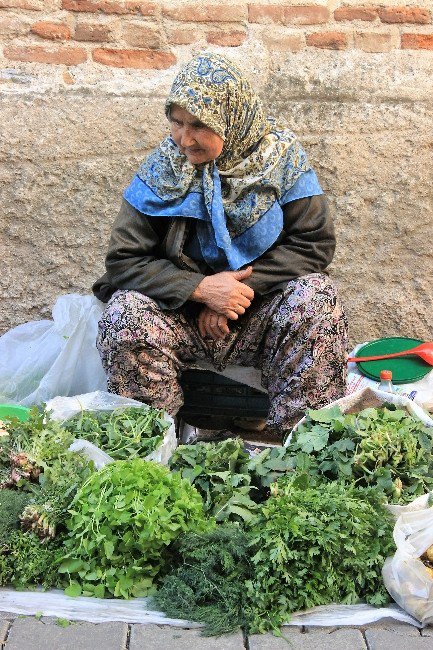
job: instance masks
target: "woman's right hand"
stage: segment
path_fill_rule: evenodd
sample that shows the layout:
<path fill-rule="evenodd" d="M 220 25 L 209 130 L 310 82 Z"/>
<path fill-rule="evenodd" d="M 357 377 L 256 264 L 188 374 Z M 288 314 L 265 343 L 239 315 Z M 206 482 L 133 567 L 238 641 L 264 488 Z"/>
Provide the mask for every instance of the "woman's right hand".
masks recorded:
<path fill-rule="evenodd" d="M 204 304 L 214 311 L 225 316 L 229 319 L 233 320 L 237 320 L 240 315 L 244 314 L 254 297 L 254 291 L 247 285 L 241 282 L 252 274 L 252 268 L 251 266 L 246 269 L 235 271 L 226 271 L 207 276 L 203 279 L 191 295 L 190 299 Z"/>

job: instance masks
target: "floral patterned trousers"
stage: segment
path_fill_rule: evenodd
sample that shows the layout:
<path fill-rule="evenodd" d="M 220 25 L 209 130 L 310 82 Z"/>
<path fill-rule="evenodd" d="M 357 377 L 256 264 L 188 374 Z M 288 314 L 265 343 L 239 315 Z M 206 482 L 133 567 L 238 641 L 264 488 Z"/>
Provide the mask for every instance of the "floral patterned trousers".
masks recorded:
<path fill-rule="evenodd" d="M 263 387 L 267 390 L 271 404 L 267 424 L 270 429 L 280 433 L 290 428 L 304 413 L 307 408 L 318 408 L 344 395 L 345 387 L 347 348 L 347 324 L 344 312 L 332 283 L 325 274 L 310 274 L 289 282 L 284 290 L 254 300 L 249 309 L 236 321 L 229 321 L 230 333 L 224 340 L 217 341 L 201 338 L 196 321 L 201 306 L 188 302 L 180 310 L 162 311 L 153 299 L 134 291 L 117 291 L 108 303 L 100 321 L 97 345 L 108 380 L 108 387 L 111 392 L 136 399 L 175 415 L 184 402 L 179 380 L 180 373 L 199 359 L 210 362 L 220 371 L 228 364 L 260 368 Z"/>

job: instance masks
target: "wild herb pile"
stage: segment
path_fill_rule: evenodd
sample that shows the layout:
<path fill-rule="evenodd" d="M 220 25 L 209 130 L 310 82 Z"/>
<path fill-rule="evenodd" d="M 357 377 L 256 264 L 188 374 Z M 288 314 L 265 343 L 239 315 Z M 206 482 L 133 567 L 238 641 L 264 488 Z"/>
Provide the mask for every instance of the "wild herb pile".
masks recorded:
<path fill-rule="evenodd" d="M 33 409 L 28 423 L 10 420 L 0 430 L 0 585 L 62 587 L 68 595 L 127 598 L 152 594 L 156 605 L 172 617 L 203 622 L 205 634 L 221 634 L 241 627 L 249 632 L 276 631 L 295 611 L 332 602 L 384 604 L 388 599 L 380 576 L 384 559 L 393 552 L 392 523 L 384 502 L 404 503 L 430 490 L 433 483 L 432 431 L 400 409 L 391 406 L 344 416 L 338 408 L 310 411 L 286 447 L 267 449 L 251 457 L 239 439 L 177 447 L 167 468 L 144 459 L 160 443 L 167 426 L 160 412 L 147 407 L 100 414 L 84 412 L 65 424 L 52 421 L 46 411 Z M 68 451 L 73 439 L 84 437 L 117 459 L 98 471 L 83 455 Z"/>
<path fill-rule="evenodd" d="M 166 547 L 183 532 L 206 529 L 202 500 L 196 491 L 188 482 L 161 465 L 139 459 L 128 461 L 117 461 L 107 465 L 90 477 L 79 490 L 71 506 L 71 517 L 68 522 L 69 535 L 64 543 L 65 556 L 58 571 L 69 575 L 70 584 L 66 591 L 68 595 L 93 595 L 99 597 L 109 595 L 125 598 L 147 595 L 152 589 L 155 576 L 164 568 L 167 558 Z"/>
<path fill-rule="evenodd" d="M 66 550 L 67 522 L 70 516 L 70 508 L 78 491 L 95 472 L 94 464 L 80 453 L 68 450 L 75 438 L 80 437 L 82 421 L 69 422 L 67 427 L 51 419 L 49 414 L 42 408 L 33 407 L 28 421 L 22 422 L 16 418 L 5 418 L 0 427 L 0 586 L 10 584 L 21 588 L 39 585 L 46 587 L 69 585 L 68 576 L 58 570 Z M 99 429 L 95 430 L 94 441 L 101 443 L 103 430 L 107 431 L 107 446 L 104 451 L 119 450 L 122 440 L 125 448 L 133 455 L 140 449 L 145 455 L 159 444 L 168 425 L 161 416 L 161 412 L 146 408 L 106 414 L 97 421 Z M 87 428 L 95 419 L 91 413 L 88 418 L 83 416 Z M 123 436 L 120 421 L 125 425 L 125 432 Z M 92 439 L 92 434 L 87 430 L 87 437 Z"/>
<path fill-rule="evenodd" d="M 112 411 L 102 411 L 98 412 L 84 411 L 63 423 L 63 427 L 72 434 L 75 438 L 86 439 L 105 451 L 115 460 L 131 459 L 136 457 L 143 458 L 156 449 L 162 441 L 165 433 L 171 424 L 165 419 L 162 411 L 144 405 L 140 407 L 118 408 Z"/>
<path fill-rule="evenodd" d="M 427 427 L 404 411 L 391 406 L 387 408 L 368 408 L 356 414 L 343 414 L 338 407 L 309 412 L 304 423 L 296 430 L 289 446 L 293 459 L 293 467 L 328 480 L 341 480 L 361 486 L 374 486 L 383 491 L 391 503 L 408 503 L 416 496 L 429 492 L 433 485 L 433 429 Z"/>
<path fill-rule="evenodd" d="M 301 474 L 288 477 L 277 483 L 274 494 L 264 505 L 254 522 L 250 522 L 250 543 L 252 578 L 247 581 L 247 601 L 246 617 L 250 632 L 263 632 L 271 628 L 276 629 L 288 620 L 289 613 L 319 605 L 334 603 L 353 604 L 362 601 L 381 606 L 389 600 L 381 578 L 381 570 L 386 557 L 395 550 L 392 537 L 393 523 L 380 494 L 373 489 L 361 488 L 339 482 L 318 483 Z"/>
<path fill-rule="evenodd" d="M 250 574 L 250 567 L 248 547 L 248 533 L 235 523 L 225 523 L 208 532 L 198 533 L 188 533 L 175 542 L 172 549 L 172 568 L 169 574 L 162 579 L 161 585 L 155 597 L 155 605 L 165 611 L 167 616 L 205 623 L 204 634 L 210 635 L 227 633 L 244 625 L 245 593 L 245 580 Z"/>
<path fill-rule="evenodd" d="M 228 439 L 219 443 L 201 443 L 179 446 L 170 459 L 169 466 L 172 471 L 181 473 L 182 477 L 188 479 L 203 497 L 206 512 L 218 521 L 249 521 L 257 510 L 259 504 L 268 498 L 270 485 L 292 467 L 291 456 L 285 448 L 268 448 L 252 457 L 244 450 L 243 442 L 238 439 Z"/>

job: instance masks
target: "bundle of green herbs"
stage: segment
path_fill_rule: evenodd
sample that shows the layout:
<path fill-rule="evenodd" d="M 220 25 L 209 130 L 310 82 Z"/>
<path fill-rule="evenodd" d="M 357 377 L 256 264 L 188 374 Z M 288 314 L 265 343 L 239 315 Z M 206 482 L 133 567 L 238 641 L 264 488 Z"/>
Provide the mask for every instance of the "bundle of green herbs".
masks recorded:
<path fill-rule="evenodd" d="M 269 495 L 269 487 L 278 477 L 291 470 L 293 466 L 291 455 L 285 448 L 266 449 L 252 457 L 244 450 L 243 440 L 238 439 L 229 439 L 216 443 L 201 443 L 179 446 L 170 459 L 169 466 L 172 471 L 181 473 L 182 477 L 189 480 L 202 496 L 205 506 L 205 511 L 214 517 L 218 521 L 248 521 L 257 509 L 257 504 L 265 500 Z"/>
<path fill-rule="evenodd" d="M 151 594 L 156 576 L 166 568 L 167 546 L 183 532 L 205 530 L 216 524 L 205 519 L 202 500 L 195 488 L 178 474 L 170 473 L 166 467 L 139 459 L 128 461 L 115 461 L 91 476 L 78 491 L 71 508 L 71 517 L 67 523 L 69 534 L 64 545 L 64 556 L 59 571 L 69 577 L 68 595 L 93 595 L 99 597 L 110 595 L 126 598 Z"/>
<path fill-rule="evenodd" d="M 170 424 L 164 417 L 163 411 L 144 405 L 140 407 L 118 408 L 112 411 L 83 411 L 72 418 L 64 422 L 62 426 L 76 438 L 82 438 L 91 442 L 107 453 L 115 460 L 131 459 L 137 457 L 144 458 L 157 448 L 161 443 Z"/>
<path fill-rule="evenodd" d="M 163 578 L 161 585 L 154 597 L 155 604 L 169 616 L 204 623 L 203 635 L 220 635 L 237 629 L 245 623 L 243 615 L 244 607 L 245 583 L 250 571 L 248 555 L 248 538 L 241 526 L 234 523 L 220 524 L 215 530 L 202 533 L 189 533 L 182 536 L 172 545 L 171 550 L 173 561 L 170 573 Z"/>
<path fill-rule="evenodd" d="M 393 521 L 383 504 L 383 496 L 373 489 L 356 487 L 338 482 L 315 483 L 305 474 L 297 474 L 280 479 L 274 487 L 273 494 L 261 508 L 260 512 L 248 527 L 251 536 L 249 547 L 252 577 L 246 581 L 246 605 L 244 612 L 247 630 L 251 632 L 263 632 L 270 629 L 276 630 L 289 619 L 291 613 L 318 605 L 337 603 L 351 604 L 364 601 L 374 605 L 383 605 L 389 598 L 382 581 L 381 570 L 386 557 L 395 551 L 392 535 Z"/>
<path fill-rule="evenodd" d="M 21 589 L 41 586 L 46 589 L 58 586 L 62 583 L 59 578 L 58 567 L 63 540 L 61 535 L 54 540 L 47 540 L 44 544 L 34 533 L 15 530 L 9 535 L 7 543 L 0 552 L 0 586 L 12 585 L 17 588 Z"/>
<path fill-rule="evenodd" d="M 20 517 L 24 509 L 31 499 L 31 494 L 15 490 L 5 489 L 0 489 L 0 553 L 8 548 L 11 533 L 20 527 Z"/>
<path fill-rule="evenodd" d="M 94 470 L 93 463 L 79 453 L 68 450 L 75 437 L 57 422 L 51 419 L 45 410 L 34 407 L 30 412 L 30 418 L 24 423 L 13 417 L 5 426 L 8 435 L 1 438 L 0 459 L 2 474 L 2 481 L 0 488 L 6 488 L 29 492 L 32 496 L 19 518 L 23 529 L 32 531 L 44 541 L 55 536 L 59 525 L 61 527 L 69 507 L 79 487 L 90 475 Z"/>
<path fill-rule="evenodd" d="M 305 420 L 294 433 L 288 448 L 292 456 L 292 467 L 329 480 L 340 480 L 366 487 L 373 486 L 382 489 L 391 503 L 406 503 L 431 490 L 433 485 L 433 430 L 406 412 L 391 405 L 380 408 L 367 408 L 355 414 L 343 414 L 338 407 L 310 410 Z"/>

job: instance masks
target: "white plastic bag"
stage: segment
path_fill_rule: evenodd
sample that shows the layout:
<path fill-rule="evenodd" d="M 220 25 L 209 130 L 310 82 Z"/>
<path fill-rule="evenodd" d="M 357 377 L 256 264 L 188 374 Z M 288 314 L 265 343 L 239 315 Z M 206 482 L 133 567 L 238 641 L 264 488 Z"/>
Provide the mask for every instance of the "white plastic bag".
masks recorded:
<path fill-rule="evenodd" d="M 85 410 L 94 411 L 111 411 L 117 408 L 125 407 L 144 407 L 142 402 L 103 391 L 95 391 L 90 393 L 68 397 L 58 396 L 48 401 L 46 405 L 52 419 L 64 421 Z M 160 445 L 145 458 L 166 465 L 177 445 L 174 419 L 165 412 L 164 417 L 170 424 Z M 109 455 L 93 444 L 84 440 L 75 440 L 70 449 L 77 451 L 82 450 L 86 457 L 93 461 L 98 469 L 113 460 Z"/>
<path fill-rule="evenodd" d="M 75 294 L 68 294 L 58 298 L 52 310 L 53 320 L 35 321 L 20 325 L 0 337 L 0 402 L 21 404 L 27 406 L 44 402 L 57 395 L 73 395 L 90 391 L 106 389 L 106 380 L 98 352 L 96 348 L 97 326 L 103 310 L 103 304 L 93 296 L 83 296 Z"/>
<path fill-rule="evenodd" d="M 383 568 L 383 577 L 385 586 L 394 600 L 412 616 L 419 620 L 423 626 L 433 624 L 433 578 L 423 563 L 419 558 L 433 542 L 433 508 L 427 506 L 428 494 L 415 500 L 412 504 L 400 507 L 400 513 L 394 528 L 394 538 L 397 548 L 395 555 L 387 559 Z"/>

